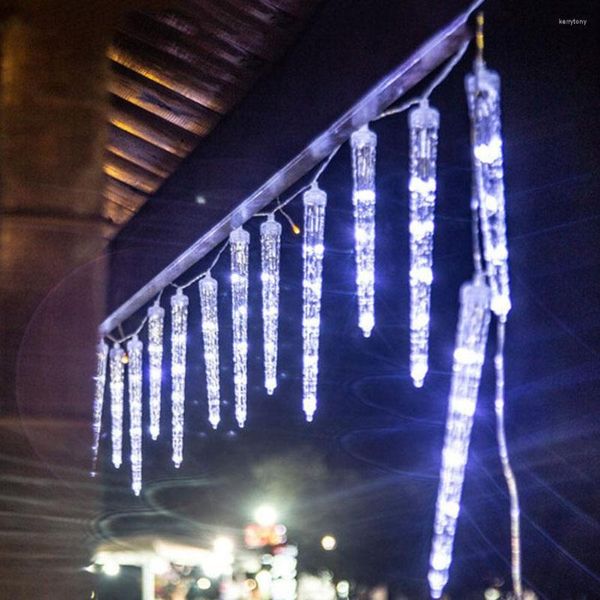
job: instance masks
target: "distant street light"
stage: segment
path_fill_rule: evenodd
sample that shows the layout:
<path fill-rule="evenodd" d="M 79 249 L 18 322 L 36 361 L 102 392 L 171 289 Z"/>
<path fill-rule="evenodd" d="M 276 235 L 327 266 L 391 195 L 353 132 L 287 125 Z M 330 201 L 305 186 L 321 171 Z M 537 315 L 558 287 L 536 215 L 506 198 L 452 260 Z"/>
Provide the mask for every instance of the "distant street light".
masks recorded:
<path fill-rule="evenodd" d="M 210 579 L 206 578 L 207 577 L 202 577 L 197 580 L 197 587 L 201 590 L 206 590 L 210 589 L 211 585 L 212 585 Z"/>
<path fill-rule="evenodd" d="M 219 536 L 214 540 L 213 545 L 214 550 L 215 554 L 222 556 L 231 555 L 234 549 L 234 542 L 230 538 L 223 536 Z"/>
<path fill-rule="evenodd" d="M 261 505 L 255 510 L 254 514 L 254 518 L 257 524 L 264 527 L 269 527 L 275 525 L 278 519 L 278 514 L 274 507 L 270 505 Z"/>
<path fill-rule="evenodd" d="M 335 549 L 337 545 L 337 542 L 335 537 L 331 535 L 327 534 L 321 539 L 321 545 L 323 549 L 327 551 L 331 551 Z"/>

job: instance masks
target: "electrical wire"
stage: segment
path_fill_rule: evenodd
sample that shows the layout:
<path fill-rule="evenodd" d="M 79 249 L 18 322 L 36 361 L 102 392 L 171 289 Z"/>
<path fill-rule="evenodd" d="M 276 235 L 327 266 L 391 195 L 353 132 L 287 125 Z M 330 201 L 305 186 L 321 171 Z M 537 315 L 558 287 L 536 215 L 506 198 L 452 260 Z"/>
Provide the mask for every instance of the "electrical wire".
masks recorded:
<path fill-rule="evenodd" d="M 504 352 L 506 328 L 506 319 L 498 318 L 497 323 L 497 329 L 496 352 L 494 360 L 496 379 L 495 410 L 496 416 L 498 449 L 504 477 L 507 485 L 510 503 L 511 541 L 511 565 L 513 585 L 515 600 L 522 600 L 523 595 L 521 572 L 520 509 L 518 491 L 516 480 L 508 456 L 505 427 L 505 396 L 504 392 L 505 384 L 504 359 Z"/>

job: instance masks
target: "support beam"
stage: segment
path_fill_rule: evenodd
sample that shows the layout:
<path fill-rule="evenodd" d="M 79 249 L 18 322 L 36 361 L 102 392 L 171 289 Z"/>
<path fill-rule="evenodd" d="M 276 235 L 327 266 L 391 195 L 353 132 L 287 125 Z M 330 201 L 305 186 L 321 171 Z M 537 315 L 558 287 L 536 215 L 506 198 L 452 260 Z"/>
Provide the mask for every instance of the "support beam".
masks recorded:
<path fill-rule="evenodd" d="M 374 118 L 385 108 L 405 94 L 452 54 L 469 35 L 466 23 L 471 7 L 465 0 L 438 2 L 434 8 L 416 0 L 398 3 L 385 0 L 357 1 L 329 0 L 317 13 L 303 37 L 271 75 L 256 86 L 237 110 L 220 124 L 194 151 L 123 231 L 113 245 L 113 292 L 109 301 L 113 311 L 101 325 L 101 332 L 107 334 L 147 303 L 164 287 L 176 279 L 227 237 L 231 230 L 244 222 L 305 175 L 358 127 Z M 130 260 L 137 253 L 141 258 L 132 269 Z M 206 201 L 201 206 L 194 201 L 198 195 Z M 151 248 L 155 249 L 151 260 L 145 256 Z"/>

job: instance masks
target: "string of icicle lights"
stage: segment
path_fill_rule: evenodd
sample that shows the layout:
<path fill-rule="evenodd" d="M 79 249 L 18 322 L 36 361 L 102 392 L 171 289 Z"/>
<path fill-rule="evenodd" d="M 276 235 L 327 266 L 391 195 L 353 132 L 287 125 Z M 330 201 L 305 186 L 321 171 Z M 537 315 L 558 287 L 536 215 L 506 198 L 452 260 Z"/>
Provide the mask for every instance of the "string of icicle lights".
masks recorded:
<path fill-rule="evenodd" d="M 479 54 L 465 83 L 472 134 L 473 198 L 469 199 L 473 212 L 475 275 L 461 289 L 453 370 L 428 578 L 432 597 L 439 599 L 448 580 L 470 439 L 491 318 L 497 318 L 498 332 L 496 412 L 500 455 L 511 501 L 511 526 L 513 545 L 513 586 L 518 598 L 521 593 L 520 564 L 519 507 L 515 480 L 508 458 L 504 428 L 504 330 L 510 306 L 503 177 L 498 74 L 487 69 L 481 55 L 483 32 L 477 31 Z M 251 234 L 239 224 L 224 243 L 207 269 L 183 284 L 172 283 L 175 290 L 170 299 L 172 461 L 179 468 L 184 458 L 187 346 L 188 335 L 195 330 L 202 336 L 208 420 L 215 430 L 221 421 L 220 336 L 223 316 L 218 309 L 220 284 L 212 275 L 213 268 L 229 248 L 230 270 L 231 317 L 235 417 L 240 429 L 247 420 L 249 247 Z M 260 229 L 264 380 L 265 393 L 272 395 L 277 387 L 281 241 L 282 227 L 276 216 L 287 218 L 296 234 L 301 232 L 284 211 L 287 204 L 301 195 L 303 207 L 302 336 L 303 360 L 302 405 L 307 421 L 312 421 L 318 409 L 319 347 L 327 201 L 327 193 L 319 185 L 319 179 L 339 147 L 319 167 L 312 181 L 268 212 L 253 215 L 263 219 Z M 407 111 L 409 135 L 409 179 L 406 197 L 408 206 L 410 267 L 407 276 L 410 293 L 410 375 L 416 388 L 424 385 L 428 369 L 428 358 L 437 182 L 437 148 L 441 114 L 429 101 L 431 93 L 445 79 L 466 52 L 466 42 L 421 96 L 384 112 L 378 119 Z M 149 367 L 149 430 L 153 440 L 161 434 L 161 411 L 165 310 L 161 305 L 162 291 L 135 332 L 116 338 L 108 336 L 112 349 L 103 338 L 99 343 L 94 400 L 93 451 L 95 466 L 100 443 L 105 387 L 110 391 L 112 463 L 118 469 L 123 461 L 123 412 L 126 399 L 129 406 L 132 490 L 138 495 L 142 488 L 142 384 L 144 360 Z M 358 328 L 368 338 L 376 326 L 375 301 L 376 280 L 375 243 L 376 188 L 375 183 L 377 136 L 366 123 L 350 136 Z M 190 329 L 187 324 L 190 300 L 200 303 L 201 327 Z M 146 354 L 138 334 L 148 325 Z M 184 292 L 196 283 L 198 296 L 192 297 Z"/>

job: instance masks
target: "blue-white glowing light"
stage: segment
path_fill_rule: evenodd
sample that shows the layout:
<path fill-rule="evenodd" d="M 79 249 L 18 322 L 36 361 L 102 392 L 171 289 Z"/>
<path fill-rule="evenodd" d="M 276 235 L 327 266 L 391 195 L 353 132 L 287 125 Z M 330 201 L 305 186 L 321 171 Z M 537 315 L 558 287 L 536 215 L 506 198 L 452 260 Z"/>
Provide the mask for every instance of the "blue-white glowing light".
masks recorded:
<path fill-rule="evenodd" d="M 419 106 L 410 111 L 408 116 L 410 153 L 409 172 L 410 212 L 409 227 L 410 249 L 410 373 L 415 387 L 422 387 L 428 368 L 428 350 L 429 342 L 431 286 L 433 278 L 433 250 L 434 218 L 436 195 L 436 166 L 439 123 L 439 112 L 432 108 L 425 99 Z"/>
<path fill-rule="evenodd" d="M 319 343 L 324 243 L 325 212 L 327 201 L 327 194 L 314 183 L 303 195 L 304 213 L 303 268 L 303 320 L 302 324 L 303 336 L 303 407 L 307 421 L 312 421 L 317 405 L 317 394 L 319 351 Z"/>
<path fill-rule="evenodd" d="M 503 174 L 503 156 L 500 111 L 500 76 L 495 72 L 487 69 L 479 58 L 475 63 L 473 73 L 467 75 L 465 81 L 469 111 L 472 127 L 474 181 L 476 190 L 486 271 L 491 291 L 491 310 L 504 320 L 511 307 L 509 280 L 504 187 Z"/>
<path fill-rule="evenodd" d="M 472 281 L 462 285 L 460 293 L 460 311 L 456 334 L 452 379 L 437 501 L 428 578 L 432 598 L 440 598 L 448 579 L 457 520 L 459 514 L 465 468 L 467 461 L 471 432 L 476 405 L 490 322 L 490 291 L 481 275 L 476 275 Z"/>
<path fill-rule="evenodd" d="M 362 330 L 365 337 L 369 337 L 375 324 L 374 305 L 375 259 L 375 212 L 376 202 L 375 179 L 375 171 L 377 136 L 365 125 L 351 135 L 351 145 L 353 173 L 353 197 L 355 232 L 355 246 L 356 276 L 359 322 L 359 326 Z"/>

